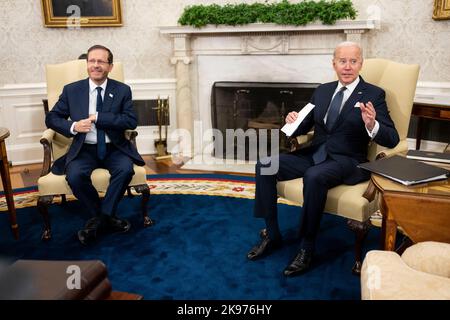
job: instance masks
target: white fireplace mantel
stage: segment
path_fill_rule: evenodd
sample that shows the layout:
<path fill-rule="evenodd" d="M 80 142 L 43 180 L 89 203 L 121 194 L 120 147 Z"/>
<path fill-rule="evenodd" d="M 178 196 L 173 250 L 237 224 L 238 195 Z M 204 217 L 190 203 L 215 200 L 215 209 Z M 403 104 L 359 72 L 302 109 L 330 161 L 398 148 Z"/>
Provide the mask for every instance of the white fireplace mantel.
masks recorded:
<path fill-rule="evenodd" d="M 206 129 L 210 128 L 210 94 L 211 84 L 215 81 L 288 81 L 325 82 L 334 76 L 330 61 L 336 44 L 343 41 L 355 41 L 365 46 L 364 33 L 373 29 L 378 29 L 380 25 L 379 20 L 340 20 L 331 26 L 320 23 L 313 23 L 303 26 L 292 26 L 260 23 L 237 26 L 218 26 L 210 25 L 200 28 L 181 26 L 160 27 L 160 33 L 171 38 L 173 47 L 171 63 L 175 65 L 177 84 L 176 90 L 177 128 L 193 133 L 194 129 L 194 121 L 200 121 Z"/>
<path fill-rule="evenodd" d="M 256 23 L 238 26 L 217 25 L 219 26 L 210 25 L 200 28 L 180 26 L 176 26 L 160 27 L 160 34 L 179 35 L 192 35 L 213 34 L 248 33 L 262 32 L 264 33 L 271 32 L 275 33 L 284 32 L 300 32 L 323 31 L 341 31 L 345 33 L 359 31 L 361 34 L 367 30 L 379 28 L 379 20 L 340 20 L 332 25 L 326 25 L 318 22 L 316 23 L 311 23 L 304 26 L 281 25 L 270 23 Z"/>

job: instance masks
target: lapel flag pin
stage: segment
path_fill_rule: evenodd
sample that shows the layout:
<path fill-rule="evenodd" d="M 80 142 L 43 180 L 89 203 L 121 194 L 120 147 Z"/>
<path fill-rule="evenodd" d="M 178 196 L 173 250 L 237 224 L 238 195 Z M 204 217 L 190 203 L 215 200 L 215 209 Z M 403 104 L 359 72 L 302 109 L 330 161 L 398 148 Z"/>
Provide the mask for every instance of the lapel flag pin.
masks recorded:
<path fill-rule="evenodd" d="M 113 94 L 111 93 L 109 93 L 109 97 L 113 98 Z"/>

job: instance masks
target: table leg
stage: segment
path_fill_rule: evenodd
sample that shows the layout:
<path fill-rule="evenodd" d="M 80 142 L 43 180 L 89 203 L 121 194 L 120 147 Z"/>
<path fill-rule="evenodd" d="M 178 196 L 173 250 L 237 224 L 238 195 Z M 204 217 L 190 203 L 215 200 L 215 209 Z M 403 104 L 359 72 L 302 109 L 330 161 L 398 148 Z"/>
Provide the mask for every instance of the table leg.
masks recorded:
<path fill-rule="evenodd" d="M 380 211 L 382 214 L 382 219 L 381 242 L 381 249 L 389 251 L 394 251 L 395 249 L 396 234 L 397 230 L 397 225 L 395 221 L 391 218 L 388 206 L 386 204 L 384 197 L 382 197 L 381 202 Z"/>
<path fill-rule="evenodd" d="M 395 221 L 393 220 L 387 219 L 386 222 L 386 229 L 384 241 L 384 250 L 389 251 L 393 251 L 395 250 L 395 246 L 397 229 L 397 225 Z"/>
<path fill-rule="evenodd" d="M 416 118 L 418 119 L 417 123 L 416 132 L 416 150 L 419 150 L 420 148 L 421 140 L 422 130 L 423 122 L 423 118 L 419 116 Z"/>
<path fill-rule="evenodd" d="M 5 197 L 7 204 L 8 209 L 10 218 L 10 222 L 13 234 L 15 239 L 19 239 L 19 232 L 18 225 L 16 219 L 16 212 L 14 202 L 12 189 L 9 170 L 9 164 L 7 158 L 6 149 L 4 140 L 0 141 L 1 159 L 1 164 L 0 168 Z"/>

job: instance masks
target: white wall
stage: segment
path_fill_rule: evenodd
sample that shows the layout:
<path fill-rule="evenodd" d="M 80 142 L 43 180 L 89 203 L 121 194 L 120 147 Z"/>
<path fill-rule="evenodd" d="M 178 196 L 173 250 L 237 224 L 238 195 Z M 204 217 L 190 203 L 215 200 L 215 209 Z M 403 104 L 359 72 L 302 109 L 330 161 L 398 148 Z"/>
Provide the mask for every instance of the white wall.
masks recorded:
<path fill-rule="evenodd" d="M 382 29 L 370 32 L 367 56 L 391 59 L 402 63 L 419 63 L 421 67 L 419 81 L 450 82 L 450 61 L 449 57 L 450 47 L 450 20 L 436 21 L 432 19 L 433 6 L 434 0 L 352 0 L 358 10 L 361 17 L 380 17 Z"/>
<path fill-rule="evenodd" d="M 0 64 L 2 68 L 0 75 L 0 88 L 3 84 L 44 82 L 44 64 L 55 63 L 76 58 L 94 43 L 101 43 L 111 48 L 117 59 L 123 61 L 127 79 L 156 78 L 174 78 L 174 69 L 169 62 L 171 42 L 159 34 L 158 27 L 176 25 L 179 16 L 186 5 L 198 3 L 204 4 L 238 2 L 252 3 L 257 0 L 204 0 L 200 1 L 188 0 L 121 0 L 124 26 L 115 28 L 83 28 L 79 30 L 70 30 L 62 28 L 44 28 L 42 16 L 41 0 L 0 0 Z M 420 77 L 420 81 L 450 81 L 450 60 L 447 55 L 450 50 L 450 20 L 442 21 L 432 21 L 433 0 L 352 0 L 360 18 L 381 17 L 381 30 L 371 31 L 367 57 L 381 57 L 407 63 L 420 63 L 422 67 Z"/>

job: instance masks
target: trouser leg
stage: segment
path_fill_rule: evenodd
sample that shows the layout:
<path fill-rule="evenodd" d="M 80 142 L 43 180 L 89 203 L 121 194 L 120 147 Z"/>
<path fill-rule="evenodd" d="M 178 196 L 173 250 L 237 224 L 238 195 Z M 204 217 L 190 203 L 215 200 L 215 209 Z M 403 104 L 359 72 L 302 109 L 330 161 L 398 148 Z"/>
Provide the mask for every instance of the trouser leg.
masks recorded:
<path fill-rule="evenodd" d="M 81 149 L 77 157 L 68 164 L 66 168 L 66 179 L 74 195 L 81 203 L 88 212 L 93 216 L 100 214 L 99 209 L 100 205 L 100 201 L 97 190 L 92 186 L 91 176 L 92 172 L 98 165 L 95 154 L 96 146 L 85 145 Z"/>
<path fill-rule="evenodd" d="M 118 205 L 123 196 L 126 189 L 132 179 L 134 172 L 132 159 L 113 146 L 108 146 L 108 153 L 103 163 L 104 167 L 108 170 L 111 175 L 109 185 L 102 203 L 101 209 L 103 214 L 107 214 L 112 216 L 116 215 Z"/>
<path fill-rule="evenodd" d="M 268 159 L 267 158 L 257 162 L 255 170 L 255 184 L 256 182 L 255 198 L 254 213 L 255 217 L 263 217 L 265 220 L 267 228 L 269 233 L 269 237 L 273 239 L 281 237 L 278 223 L 277 210 L 277 190 L 276 186 L 278 181 L 294 179 L 302 176 L 307 168 L 309 168 L 312 164 L 312 159 L 306 156 L 290 154 L 282 154 L 276 159 L 272 158 Z M 272 165 L 272 161 L 276 161 L 279 160 L 278 171 L 270 173 L 262 169 Z"/>
<path fill-rule="evenodd" d="M 318 165 L 309 168 L 305 173 L 303 180 L 303 191 L 304 201 L 299 229 L 300 237 L 309 245 L 314 242 L 318 232 L 322 215 L 324 210 L 328 192 L 329 189 L 343 183 L 342 169 L 338 163 L 331 159 L 329 159 Z"/>

